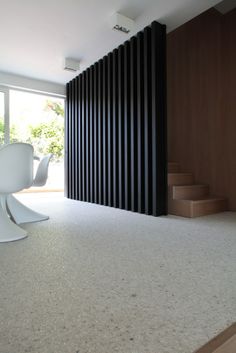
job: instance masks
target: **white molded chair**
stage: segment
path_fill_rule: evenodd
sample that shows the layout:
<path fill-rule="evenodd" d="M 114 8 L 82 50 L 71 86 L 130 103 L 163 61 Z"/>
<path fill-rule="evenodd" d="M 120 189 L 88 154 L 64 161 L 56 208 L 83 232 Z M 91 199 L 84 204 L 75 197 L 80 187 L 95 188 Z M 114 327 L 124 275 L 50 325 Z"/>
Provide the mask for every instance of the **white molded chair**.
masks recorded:
<path fill-rule="evenodd" d="M 48 176 L 48 170 L 50 159 L 51 159 L 53 155 L 52 154 L 48 154 L 41 159 L 39 164 L 38 167 L 35 177 L 33 181 L 33 186 L 34 186 L 38 187 L 43 186 L 46 184 Z"/>
<path fill-rule="evenodd" d="M 7 207 L 12 218 L 17 224 L 36 222 L 47 220 L 49 219 L 49 216 L 39 213 L 31 209 L 24 205 L 19 201 L 12 195 L 8 195 L 7 200 Z M 48 170 L 49 164 L 52 154 L 48 154 L 41 159 L 39 164 L 37 170 L 36 174 L 31 186 L 35 186 L 39 187 L 45 185 L 48 177 Z"/>
<path fill-rule="evenodd" d="M 22 143 L 14 143 L 3 146 L 0 150 L 0 214 L 0 242 L 8 242 L 18 240 L 27 237 L 27 232 L 12 222 L 7 212 L 8 210 L 7 199 L 9 195 L 31 186 L 33 182 L 33 148 L 30 144 Z"/>

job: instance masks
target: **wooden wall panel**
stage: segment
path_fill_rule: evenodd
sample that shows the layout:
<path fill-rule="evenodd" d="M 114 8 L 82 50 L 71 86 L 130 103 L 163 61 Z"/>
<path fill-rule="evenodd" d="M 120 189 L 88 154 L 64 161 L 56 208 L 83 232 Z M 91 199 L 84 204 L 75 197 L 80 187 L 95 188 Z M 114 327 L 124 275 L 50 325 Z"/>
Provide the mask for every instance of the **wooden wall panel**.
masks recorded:
<path fill-rule="evenodd" d="M 223 168 L 221 168 L 220 173 L 221 177 L 216 176 L 217 185 L 222 185 L 220 190 L 223 195 L 227 196 L 228 200 L 229 209 L 236 212 L 236 188 L 235 184 L 236 176 L 236 159 L 235 155 L 236 147 L 236 137 L 235 133 L 236 129 L 236 43 L 236 9 L 235 9 L 224 16 L 222 22 L 222 31 L 221 36 L 222 44 L 221 77 L 221 110 L 220 129 L 223 140 L 222 147 L 223 145 Z"/>
<path fill-rule="evenodd" d="M 165 42 L 166 38 L 165 26 L 155 22 L 89 68 L 67 84 L 66 133 L 66 192 L 68 197 L 73 199 L 97 203 L 157 216 L 166 214 L 166 112 L 164 108 L 166 103 L 166 86 L 165 82 L 166 58 Z"/>
<path fill-rule="evenodd" d="M 236 166 L 236 161 L 235 157 L 236 145 L 235 133 L 236 129 L 236 96 L 235 92 L 236 74 L 235 68 L 236 52 L 235 40 L 236 36 L 236 9 L 222 16 L 217 10 L 211 9 L 168 34 L 167 43 L 168 91 L 168 139 L 169 161 L 179 162 L 183 171 L 190 172 L 194 174 L 197 183 L 204 183 L 209 184 L 211 194 L 227 197 L 229 201 L 229 209 L 236 212 L 236 190 L 235 186 Z"/>

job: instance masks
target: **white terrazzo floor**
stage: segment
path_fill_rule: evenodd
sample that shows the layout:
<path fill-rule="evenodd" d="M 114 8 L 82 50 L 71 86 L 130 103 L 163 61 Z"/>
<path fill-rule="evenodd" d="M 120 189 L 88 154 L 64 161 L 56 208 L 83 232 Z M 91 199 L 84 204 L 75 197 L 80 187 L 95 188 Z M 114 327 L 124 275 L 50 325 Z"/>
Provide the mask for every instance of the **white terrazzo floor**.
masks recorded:
<path fill-rule="evenodd" d="M 40 211 L 50 215 L 50 220 L 45 222 L 23 225 L 29 231 L 29 237 L 17 242 L 0 244 L 0 353 L 191 353 L 211 338 L 236 320 L 236 214 L 228 212 L 196 219 L 187 219 L 171 216 L 157 218 L 91 204 L 73 201 L 52 194 L 41 196 L 36 194 L 34 201 L 30 200 L 30 195 L 21 196 L 25 203 Z"/>

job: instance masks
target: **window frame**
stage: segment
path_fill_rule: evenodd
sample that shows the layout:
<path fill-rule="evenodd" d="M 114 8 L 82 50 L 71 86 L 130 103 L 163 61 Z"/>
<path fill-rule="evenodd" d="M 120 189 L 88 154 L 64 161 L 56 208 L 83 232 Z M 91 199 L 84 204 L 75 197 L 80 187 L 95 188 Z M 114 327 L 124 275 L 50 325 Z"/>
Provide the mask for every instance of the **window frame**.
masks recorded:
<path fill-rule="evenodd" d="M 10 89 L 8 87 L 2 86 L 0 84 L 0 92 L 4 94 L 4 132 L 4 144 L 6 144 L 10 143 L 10 118 L 9 116 L 10 112 L 10 108 L 9 93 Z"/>

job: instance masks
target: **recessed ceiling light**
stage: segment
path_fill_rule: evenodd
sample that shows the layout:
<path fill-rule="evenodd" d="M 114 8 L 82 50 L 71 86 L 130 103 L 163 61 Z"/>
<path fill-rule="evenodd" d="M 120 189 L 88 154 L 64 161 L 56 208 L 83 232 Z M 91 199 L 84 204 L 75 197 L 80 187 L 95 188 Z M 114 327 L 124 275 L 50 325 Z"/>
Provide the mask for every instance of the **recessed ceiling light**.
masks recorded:
<path fill-rule="evenodd" d="M 78 60 L 70 58 L 65 58 L 64 63 L 64 70 L 72 72 L 75 72 L 79 70 L 80 68 L 80 62 Z"/>
<path fill-rule="evenodd" d="M 129 33 L 132 29 L 134 25 L 134 20 L 131 19 L 119 13 L 114 13 L 111 17 L 110 21 L 113 29 L 116 30 L 120 31 L 124 33 Z"/>

